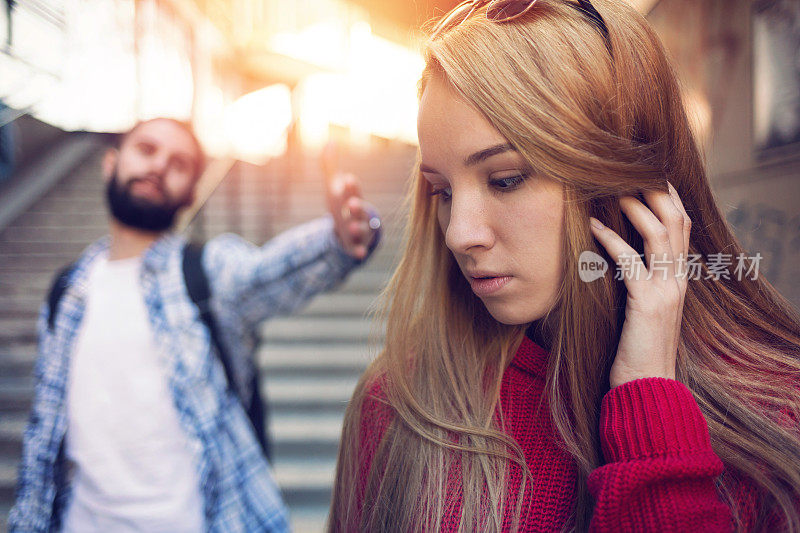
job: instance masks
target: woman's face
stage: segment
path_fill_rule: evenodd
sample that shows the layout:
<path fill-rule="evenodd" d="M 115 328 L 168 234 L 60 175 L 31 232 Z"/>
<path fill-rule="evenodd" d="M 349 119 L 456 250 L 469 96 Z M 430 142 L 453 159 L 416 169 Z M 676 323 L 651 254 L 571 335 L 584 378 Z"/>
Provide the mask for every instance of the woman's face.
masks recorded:
<path fill-rule="evenodd" d="M 472 289 L 495 319 L 504 324 L 525 324 L 539 319 L 553 306 L 563 272 L 562 246 L 563 188 L 558 182 L 534 174 L 522 157 L 479 111 L 453 90 L 439 76 L 434 76 L 427 85 L 421 100 L 418 117 L 418 134 L 422 159 L 421 172 L 438 197 L 438 220 L 447 245 Z"/>

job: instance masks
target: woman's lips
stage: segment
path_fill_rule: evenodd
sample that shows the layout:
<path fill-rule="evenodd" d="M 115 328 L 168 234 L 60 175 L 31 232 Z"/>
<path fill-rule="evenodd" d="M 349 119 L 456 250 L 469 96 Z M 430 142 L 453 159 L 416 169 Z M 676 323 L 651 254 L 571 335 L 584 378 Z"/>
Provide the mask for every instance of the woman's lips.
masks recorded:
<path fill-rule="evenodd" d="M 469 282 L 474 293 L 480 297 L 487 296 L 499 290 L 507 284 L 513 278 L 510 276 L 499 276 L 497 277 L 484 277 L 478 278 L 472 277 L 468 277 Z"/>

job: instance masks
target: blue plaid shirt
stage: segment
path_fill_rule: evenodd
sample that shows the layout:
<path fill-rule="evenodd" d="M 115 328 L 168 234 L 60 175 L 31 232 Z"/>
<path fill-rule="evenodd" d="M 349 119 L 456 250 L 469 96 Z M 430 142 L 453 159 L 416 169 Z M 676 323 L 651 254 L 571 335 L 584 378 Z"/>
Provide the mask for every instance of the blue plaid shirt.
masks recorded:
<path fill-rule="evenodd" d="M 207 530 L 217 532 L 288 531 L 287 509 L 240 401 L 228 386 L 223 366 L 213 351 L 208 332 L 186 290 L 182 269 L 182 251 L 186 240 L 171 233 L 155 242 L 144 255 L 140 280 L 152 331 L 166 363 L 168 384 L 181 424 L 190 440 L 200 480 Z M 231 233 L 207 241 L 202 259 L 211 289 L 211 306 L 234 365 L 234 385 L 243 395 L 255 370 L 251 357 L 260 323 L 273 316 L 293 312 L 317 293 L 336 287 L 359 262 L 345 253 L 335 236 L 331 216 L 310 221 L 276 237 L 260 248 Z M 108 236 L 88 247 L 78 260 L 60 302 L 53 330 L 47 327 L 48 306 L 45 302 L 38 320 L 39 351 L 35 369 L 35 400 L 24 438 L 15 505 L 9 517 L 10 531 L 57 531 L 70 496 L 70 466 L 64 455 L 63 443 L 67 427 L 66 392 L 70 359 L 85 308 L 87 278 L 92 262 L 110 246 Z"/>

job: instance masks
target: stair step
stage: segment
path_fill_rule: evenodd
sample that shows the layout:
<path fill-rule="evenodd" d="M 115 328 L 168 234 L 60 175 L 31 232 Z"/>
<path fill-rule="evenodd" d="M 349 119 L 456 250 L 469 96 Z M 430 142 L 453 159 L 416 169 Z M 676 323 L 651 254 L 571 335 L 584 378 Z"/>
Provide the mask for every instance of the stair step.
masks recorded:
<path fill-rule="evenodd" d="M 97 239 L 107 233 L 107 229 L 86 227 L 87 228 L 25 228 L 9 227 L 3 232 L 2 241 L 5 244 L 20 243 L 53 243 L 58 242 L 82 244 L 86 245 Z"/>
<path fill-rule="evenodd" d="M 66 213 L 55 211 L 32 210 L 27 212 L 14 221 L 13 226 L 20 227 L 62 226 L 66 227 L 79 226 L 90 226 L 107 228 L 109 217 L 105 210 L 101 211 L 100 210 L 75 213 Z"/>
<path fill-rule="evenodd" d="M 357 382 L 357 378 L 333 376 L 311 380 L 302 377 L 273 377 L 262 377 L 262 394 L 265 392 L 273 413 L 285 412 L 286 416 L 297 416 L 315 414 L 321 415 L 326 414 L 342 416 Z"/>
<path fill-rule="evenodd" d="M 7 318 L 16 318 L 28 320 L 34 324 L 38 316 L 38 304 L 19 302 L 11 302 L 4 305 L 0 305 L 0 319 Z"/>
<path fill-rule="evenodd" d="M 58 241 L 54 242 L 30 242 L 26 241 L 20 242 L 4 241 L 0 234 L 0 255 L 11 254 L 42 253 L 51 253 L 68 254 L 72 257 L 75 258 L 88 246 L 89 242 L 69 240 Z"/>
<path fill-rule="evenodd" d="M 372 358 L 372 351 L 362 344 L 300 343 L 285 343 L 279 344 L 263 343 L 256 356 L 256 360 L 264 375 L 271 378 L 301 375 L 311 379 L 327 376 L 359 376 L 367 366 Z"/>
<path fill-rule="evenodd" d="M 4 414 L 0 415 L 0 457 L 13 458 L 17 460 L 21 457 L 22 439 L 28 418 L 27 414 L 18 413 L 14 414 Z"/>
<path fill-rule="evenodd" d="M 0 271 L 7 272 L 17 272 L 15 271 L 31 272 L 54 273 L 59 268 L 75 260 L 76 256 L 70 253 L 52 253 L 48 252 L 42 253 L 12 253 L 4 252 L 0 257 Z"/>
<path fill-rule="evenodd" d="M 0 388 L 0 414 L 15 414 L 26 413 L 30 410 L 34 393 L 34 387 L 29 383 L 21 383 L 17 385 L 7 384 Z"/>
<path fill-rule="evenodd" d="M 31 318 L 11 318 L 5 317 L 0 319 L 0 343 L 4 344 L 7 342 L 36 342 L 37 338 L 35 320 Z"/>
<path fill-rule="evenodd" d="M 373 338 L 379 341 L 382 337 L 382 330 L 369 320 L 363 319 L 332 317 L 289 317 L 269 320 L 261 329 L 262 337 L 267 343 L 287 343 L 324 342 L 339 343 L 368 342 Z"/>
<path fill-rule="evenodd" d="M 20 357 L 28 358 L 32 360 L 36 357 L 37 351 L 37 346 L 35 342 L 30 343 L 3 343 L 0 347 L 0 360 L 7 357 L 11 358 Z"/>
<path fill-rule="evenodd" d="M 52 280 L 54 273 L 50 274 L 46 272 L 16 271 L 4 271 L 1 283 L 3 286 L 8 285 L 19 286 L 40 287 L 47 288 Z"/>
<path fill-rule="evenodd" d="M 292 531 L 296 533 L 319 533 L 325 530 L 326 523 L 329 510 L 329 506 L 327 503 L 322 505 L 313 505 L 315 504 L 293 506 L 290 510 L 290 519 Z"/>
<path fill-rule="evenodd" d="M 340 403 L 344 404 L 348 402 L 358 379 L 347 377 L 331 377 L 308 380 L 301 377 L 290 377 L 272 378 L 266 377 L 262 382 L 266 388 L 269 401 L 276 404 L 296 402 L 321 402 Z"/>
<path fill-rule="evenodd" d="M 276 465 L 275 470 L 276 480 L 283 489 L 295 490 L 300 491 L 311 489 L 325 488 L 329 489 L 333 481 L 336 466 L 334 461 L 321 461 L 309 459 L 307 461 L 281 465 Z"/>
<path fill-rule="evenodd" d="M 0 357 L 0 376 L 4 377 L 27 378 L 31 377 L 33 373 L 34 359 L 31 357 L 23 355 L 5 355 Z"/>
<path fill-rule="evenodd" d="M 373 294 L 333 293 L 327 293 L 315 297 L 308 306 L 301 311 L 297 316 L 314 317 L 324 317 L 347 316 L 355 318 L 364 317 L 368 311 L 376 305 L 376 298 Z"/>
<path fill-rule="evenodd" d="M 275 478 L 286 502 L 290 507 L 313 504 L 322 505 L 330 501 L 333 482 L 335 474 L 335 461 L 327 460 L 310 459 L 289 464 L 276 464 L 274 468 Z"/>
<path fill-rule="evenodd" d="M 390 274 L 385 272 L 355 271 L 342 286 L 339 291 L 349 293 L 362 293 L 367 292 L 377 294 L 385 287 L 390 278 Z"/>
<path fill-rule="evenodd" d="M 100 159 L 103 155 L 101 150 L 95 160 L 90 159 L 86 164 L 86 168 L 89 172 L 83 175 L 78 175 L 74 174 L 65 179 L 59 184 L 58 192 L 80 192 L 104 194 L 106 187 L 105 183 L 99 174 L 95 176 L 90 176 L 86 174 L 95 174 L 98 170 L 98 166 L 100 163 Z"/>
<path fill-rule="evenodd" d="M 342 428 L 342 417 L 338 414 L 324 414 L 310 413 L 303 415 L 288 415 L 276 410 L 270 410 L 269 431 L 272 438 L 275 464 L 282 464 L 312 458 L 335 460 Z"/>
<path fill-rule="evenodd" d="M 101 195 L 96 195 L 86 194 L 79 197 L 70 197 L 58 194 L 45 197 L 31 212 L 57 212 L 69 214 L 73 214 L 89 212 L 106 212 L 106 207 L 105 202 Z"/>
<path fill-rule="evenodd" d="M 18 461 L 0 460 L 0 502 L 12 503 L 14 499 L 18 467 Z"/>
<path fill-rule="evenodd" d="M 33 390 L 33 376 L 16 377 L 4 375 L 0 375 L 0 390 L 15 390 L 20 391 L 29 390 Z"/>
<path fill-rule="evenodd" d="M 107 225 L 79 226 L 65 226 L 12 226 L 6 229 L 3 233 L 3 240 L 10 242 L 47 242 L 65 239 L 69 241 L 91 242 L 104 235 L 108 232 Z"/>
<path fill-rule="evenodd" d="M 315 439 L 321 441 L 333 441 L 338 442 L 342 427 L 342 419 L 334 416 L 315 414 L 310 414 L 303 416 L 287 416 L 277 412 L 270 420 L 270 429 L 277 439 L 288 441 L 300 441 L 304 439 Z M 17 423 L 18 419 L 14 417 L 9 422 Z M 0 425 L 4 420 L 0 417 Z"/>
<path fill-rule="evenodd" d="M 12 506 L 12 502 L 4 503 L 0 502 L 0 533 L 7 533 L 7 527 L 8 519 Z M 316 531 L 321 531 L 325 528 L 321 529 L 317 529 Z M 307 531 L 312 531 L 311 529 Z"/>

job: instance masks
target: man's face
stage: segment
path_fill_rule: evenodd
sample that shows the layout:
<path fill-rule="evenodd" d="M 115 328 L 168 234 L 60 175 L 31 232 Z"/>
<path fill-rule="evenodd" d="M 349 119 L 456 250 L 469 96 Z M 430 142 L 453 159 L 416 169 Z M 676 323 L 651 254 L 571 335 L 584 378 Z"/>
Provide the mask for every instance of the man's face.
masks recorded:
<path fill-rule="evenodd" d="M 126 137 L 117 151 L 110 152 L 104 161 L 104 176 L 108 185 L 108 198 L 112 214 L 116 219 L 127 226 L 149 231 L 163 231 L 171 227 L 178 210 L 192 203 L 201 157 L 190 134 L 180 126 L 168 120 L 155 120 L 140 125 Z"/>

